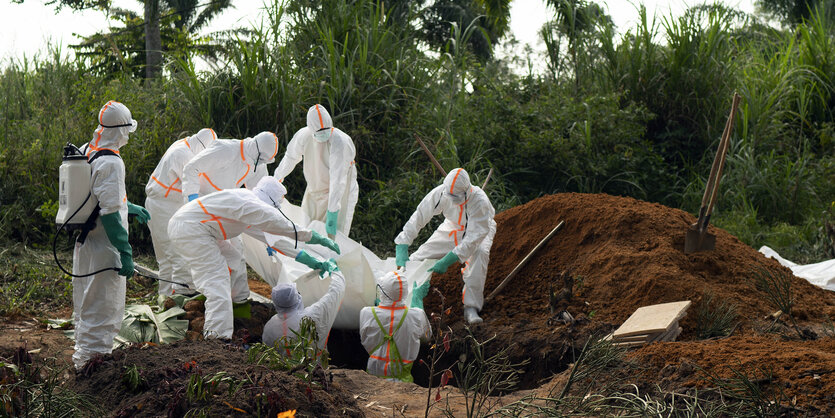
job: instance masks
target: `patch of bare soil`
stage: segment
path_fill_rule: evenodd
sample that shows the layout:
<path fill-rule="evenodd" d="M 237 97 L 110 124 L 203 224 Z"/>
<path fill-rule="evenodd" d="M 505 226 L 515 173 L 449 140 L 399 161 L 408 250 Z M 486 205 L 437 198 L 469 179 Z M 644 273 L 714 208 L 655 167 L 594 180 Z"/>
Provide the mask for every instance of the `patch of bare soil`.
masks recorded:
<path fill-rule="evenodd" d="M 491 254 L 484 295 L 489 294 L 560 220 L 566 221 L 564 227 L 541 249 L 500 294 L 483 308 L 484 323 L 473 327 L 475 334 L 483 339 L 495 336 L 491 344 L 495 349 L 512 345 L 511 356 L 514 360 L 531 359 L 521 385 L 525 388 L 537 387 L 540 380 L 561 371 L 571 362 L 589 335 L 610 332 L 641 306 L 685 300 L 693 301 L 690 313 L 680 322 L 684 330 L 679 340 L 695 340 L 695 309 L 707 294 L 733 302 L 745 320 L 759 318 L 777 310 L 768 303 L 764 292 L 756 289 L 749 277 L 757 269 L 773 272 L 789 271 L 775 261 L 764 256 L 725 231 L 711 226 L 709 231 L 716 235 L 716 250 L 683 254 L 684 233 L 697 219 L 683 211 L 630 198 L 596 194 L 567 193 L 546 196 L 498 214 L 496 220 L 498 227 Z M 795 302 L 792 312 L 803 325 L 811 326 L 835 317 L 835 294 L 793 276 L 791 284 Z M 460 267 L 453 266 L 446 274 L 432 276 L 432 285 L 440 290 L 445 300 L 443 309 L 440 298 L 431 291 L 425 302 L 428 312 L 438 314 L 450 307 L 449 322 L 454 330 L 463 328 L 460 299 L 462 286 Z M 565 309 L 578 321 L 568 324 L 556 320 L 555 314 Z M 566 276 L 571 277 L 573 284 L 566 285 Z"/>
<path fill-rule="evenodd" d="M 182 416 L 190 409 L 203 409 L 211 414 L 273 416 L 288 410 L 296 410 L 299 416 L 363 416 L 352 396 L 346 392 L 324 372 L 309 382 L 285 371 L 275 371 L 263 366 L 248 363 L 245 350 L 234 345 L 212 340 L 196 342 L 185 341 L 165 346 L 146 346 L 114 351 L 114 354 L 93 359 L 76 378 L 74 390 L 92 396 L 101 405 L 110 405 L 112 413 L 117 416 Z"/>
<path fill-rule="evenodd" d="M 776 402 L 797 407 L 799 412 L 831 415 L 835 414 L 835 339 L 829 338 L 812 341 L 789 341 L 774 335 L 748 335 L 712 341 L 694 341 L 651 344 L 631 353 L 628 358 L 644 366 L 633 379 L 638 382 L 657 384 L 664 390 L 683 392 L 689 388 L 716 388 L 718 381 L 738 381 L 741 374 L 761 386 L 766 395 Z"/>
<path fill-rule="evenodd" d="M 37 358 L 54 358 L 58 360 L 57 365 L 61 367 L 72 368 L 71 358 L 73 353 L 73 342 L 58 330 L 47 330 L 45 326 L 33 320 L 8 320 L 0 322 L 0 358 L 10 359 L 14 351 L 21 347 Z M 65 376 L 69 379 L 70 373 Z"/>

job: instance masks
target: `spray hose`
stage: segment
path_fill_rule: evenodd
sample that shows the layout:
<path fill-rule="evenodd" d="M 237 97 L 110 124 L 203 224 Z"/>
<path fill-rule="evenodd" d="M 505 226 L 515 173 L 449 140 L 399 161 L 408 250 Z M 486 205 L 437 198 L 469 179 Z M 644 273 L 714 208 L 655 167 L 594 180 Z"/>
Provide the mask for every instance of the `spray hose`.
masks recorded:
<path fill-rule="evenodd" d="M 53 252 L 53 257 L 56 264 L 63 273 L 72 277 L 80 278 L 92 276 L 109 270 L 117 271 L 117 273 L 120 269 L 116 267 L 104 268 L 91 273 L 80 275 L 73 274 L 65 269 L 61 264 L 57 256 L 57 240 L 62 230 L 64 230 L 67 224 L 78 212 L 86 203 L 89 199 L 91 195 L 91 192 L 87 197 L 70 217 L 59 227 L 54 236 L 52 248 Z M 167 280 L 141 273 L 134 268 L 134 274 L 155 280 L 179 285 L 191 289 L 188 285 L 184 283 Z"/>

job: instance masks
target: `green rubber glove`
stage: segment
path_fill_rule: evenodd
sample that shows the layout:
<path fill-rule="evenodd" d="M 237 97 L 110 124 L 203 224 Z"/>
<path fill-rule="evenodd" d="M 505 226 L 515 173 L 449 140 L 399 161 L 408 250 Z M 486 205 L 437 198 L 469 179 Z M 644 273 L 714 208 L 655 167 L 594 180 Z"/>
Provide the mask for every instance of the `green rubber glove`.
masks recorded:
<path fill-rule="evenodd" d="M 441 259 L 434 264 L 428 271 L 443 274 L 441 273 L 445 273 L 452 264 L 460 261 L 458 257 L 451 251 Z"/>
<path fill-rule="evenodd" d="M 330 272 L 328 262 L 320 261 L 315 258 L 311 256 L 303 250 L 296 255 L 295 260 L 315 270 L 319 270 L 319 274 L 320 278 L 324 277 L 325 272 Z"/>
<path fill-rule="evenodd" d="M 326 233 L 330 235 L 335 235 L 337 228 L 337 223 L 338 211 L 334 212 L 328 211 L 326 217 Z"/>
<path fill-rule="evenodd" d="M 328 238 L 321 235 L 315 231 L 312 231 L 312 238 L 307 242 L 310 244 L 316 244 L 321 245 L 334 251 L 338 254 L 340 254 L 340 250 L 338 245 L 332 240 Z"/>
<path fill-rule="evenodd" d="M 327 262 L 331 268 L 330 267 L 329 272 L 336 272 L 340 271 L 336 261 L 334 258 L 332 258 L 327 261 Z"/>
<path fill-rule="evenodd" d="M 413 285 L 410 307 L 416 307 L 424 310 L 423 300 L 427 295 L 429 291 L 430 287 L 430 279 L 426 279 L 420 286 L 414 287 Z"/>
<path fill-rule="evenodd" d="M 396 244 L 396 265 L 399 267 L 404 267 L 409 258 L 408 250 L 409 244 Z"/>
<path fill-rule="evenodd" d="M 137 215 L 137 221 L 141 224 L 145 224 L 151 217 L 148 211 L 143 207 L 132 203 L 128 201 L 127 203 L 128 211 L 128 215 Z"/>
<path fill-rule="evenodd" d="M 110 214 L 100 216 L 101 222 L 105 230 L 107 236 L 111 243 L 119 252 L 122 266 L 118 274 L 130 278 L 134 273 L 134 265 L 132 257 L 132 249 L 128 241 L 128 235 L 127 231 L 121 223 L 121 217 L 118 211 Z"/>

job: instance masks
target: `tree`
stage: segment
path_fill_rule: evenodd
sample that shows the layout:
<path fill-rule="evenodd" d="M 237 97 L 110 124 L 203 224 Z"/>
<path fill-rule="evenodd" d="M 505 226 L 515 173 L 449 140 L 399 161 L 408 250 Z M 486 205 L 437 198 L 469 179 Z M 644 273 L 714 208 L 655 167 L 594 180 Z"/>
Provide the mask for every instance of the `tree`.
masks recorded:
<path fill-rule="evenodd" d="M 508 27 L 510 14 L 509 0 L 437 0 L 428 5 L 419 12 L 420 30 L 425 41 L 435 50 L 443 50 L 451 39 L 453 32 L 451 23 L 456 23 L 459 28 L 468 28 L 474 23 L 480 28 L 466 41 L 470 49 L 480 60 L 484 61 L 492 57 L 492 47 L 505 33 Z"/>
<path fill-rule="evenodd" d="M 111 0 L 49 0 L 44 2 L 44 4 L 51 5 L 55 4 L 58 11 L 65 6 L 77 10 L 81 10 L 99 8 L 109 10 L 111 6 Z M 22 4 L 26 0 L 11 0 L 12 3 Z"/>
<path fill-rule="evenodd" d="M 546 23 L 541 30 L 541 34 L 545 42 L 550 61 L 551 74 L 556 78 L 562 65 L 562 45 L 561 41 L 562 37 L 567 38 L 567 53 L 573 73 L 575 88 L 575 94 L 579 93 L 579 87 L 582 77 L 581 73 L 582 69 L 591 67 L 581 63 L 581 52 L 588 50 L 590 46 L 585 43 L 594 39 L 588 35 L 593 34 L 601 27 L 613 24 L 611 19 L 597 3 L 580 0 L 547 0 L 548 5 L 554 8 L 555 12 L 554 20 Z"/>
<path fill-rule="evenodd" d="M 139 17 L 136 13 L 129 10 L 115 8 L 111 10 L 110 18 L 124 25 L 107 32 L 102 32 L 83 38 L 79 44 L 72 46 L 78 54 L 91 60 L 92 69 L 101 74 L 130 73 L 137 77 L 155 78 L 161 73 L 163 53 L 176 54 L 213 53 L 213 46 L 193 35 L 203 27 L 223 10 L 231 6 L 231 0 L 216 0 L 202 9 L 197 0 L 151 0 L 144 2 L 146 19 Z M 147 16 L 151 16 L 150 25 Z"/>
<path fill-rule="evenodd" d="M 795 25 L 809 18 L 813 9 L 817 6 L 828 2 L 817 0 L 756 0 L 755 4 L 763 10 L 779 19 L 783 22 L 790 25 Z"/>

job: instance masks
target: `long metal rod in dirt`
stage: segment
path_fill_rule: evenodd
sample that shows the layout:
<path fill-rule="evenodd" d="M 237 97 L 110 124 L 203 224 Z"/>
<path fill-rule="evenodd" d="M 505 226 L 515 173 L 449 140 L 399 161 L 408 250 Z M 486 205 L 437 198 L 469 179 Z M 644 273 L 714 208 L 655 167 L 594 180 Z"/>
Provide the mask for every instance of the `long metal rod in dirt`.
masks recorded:
<path fill-rule="evenodd" d="M 425 144 L 417 134 L 413 134 L 415 138 L 424 151 L 432 162 L 441 173 L 445 177 L 447 173 Z"/>
<path fill-rule="evenodd" d="M 489 302 L 492 298 L 502 290 L 509 282 L 528 262 L 539 249 L 544 246 L 553 235 L 563 227 L 565 221 L 560 221 L 556 227 L 538 243 L 512 271 L 508 275 L 485 299 L 485 303 Z"/>

